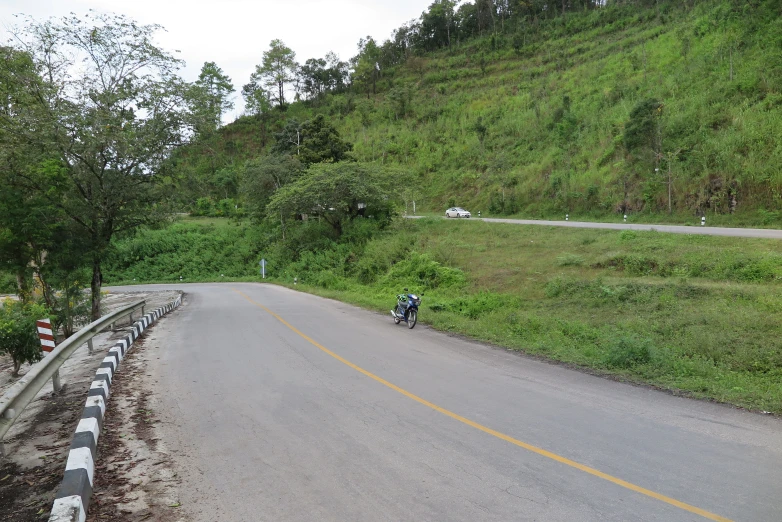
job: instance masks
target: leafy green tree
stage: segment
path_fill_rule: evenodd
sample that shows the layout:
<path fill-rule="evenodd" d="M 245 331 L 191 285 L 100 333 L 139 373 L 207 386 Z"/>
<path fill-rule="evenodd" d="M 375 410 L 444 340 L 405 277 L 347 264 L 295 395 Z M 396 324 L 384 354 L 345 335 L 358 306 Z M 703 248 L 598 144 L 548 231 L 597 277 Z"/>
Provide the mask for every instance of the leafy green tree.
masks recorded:
<path fill-rule="evenodd" d="M 205 62 L 202 68 L 197 81 L 193 84 L 190 94 L 191 109 L 196 119 L 196 130 L 202 132 L 211 132 L 218 128 L 223 114 L 233 109 L 234 105 L 230 96 L 235 90 L 229 77 L 213 62 Z"/>
<path fill-rule="evenodd" d="M 453 0 L 435 0 L 424 13 L 420 16 L 420 36 L 424 49 L 431 50 L 451 45 L 451 32 L 453 27 L 455 10 L 457 2 Z"/>
<path fill-rule="evenodd" d="M 31 364 L 41 360 L 42 356 L 40 341 L 37 334 L 36 320 L 48 317 L 48 312 L 43 306 L 35 304 L 27 304 L 6 300 L 0 307 L 0 353 L 7 353 L 13 359 L 13 376 L 17 377 L 22 364 L 27 363 Z"/>
<path fill-rule="evenodd" d="M 274 154 L 247 161 L 244 166 L 242 178 L 241 191 L 243 200 L 250 216 L 260 222 L 266 215 L 266 207 L 273 194 L 282 187 L 299 178 L 304 171 L 304 167 L 296 156 Z"/>
<path fill-rule="evenodd" d="M 245 111 L 256 118 L 260 124 L 260 136 L 261 146 L 265 147 L 267 142 L 269 121 L 273 107 L 270 93 L 263 86 L 260 78 L 257 73 L 253 73 L 250 78 L 250 81 L 242 87 L 242 95 L 245 101 Z"/>
<path fill-rule="evenodd" d="M 327 83 L 327 88 L 332 91 L 337 92 L 343 91 L 347 85 L 348 77 L 349 79 L 348 63 L 340 60 L 339 56 L 333 52 L 326 53 L 325 59 L 327 66 L 326 71 L 328 80 Z"/>
<path fill-rule="evenodd" d="M 328 87 L 330 78 L 327 67 L 327 63 L 325 59 L 318 59 L 310 58 L 299 69 L 299 73 L 301 80 L 303 92 L 308 99 L 314 99 L 322 95 Z"/>
<path fill-rule="evenodd" d="M 625 126 L 623 140 L 626 149 L 631 152 L 646 148 L 656 150 L 660 147 L 657 146 L 660 138 L 660 122 L 664 105 L 659 100 L 653 99 L 647 99 L 641 101 L 631 110 L 628 121 Z"/>
<path fill-rule="evenodd" d="M 348 154 L 352 149 L 352 145 L 342 139 L 334 126 L 326 120 L 323 115 L 319 115 L 312 119 L 300 124 L 294 119 L 289 120 L 281 131 L 275 135 L 276 142 L 272 150 L 276 153 L 296 155 L 301 162 L 306 165 L 327 161 L 332 162 L 337 162 L 348 158 Z"/>
<path fill-rule="evenodd" d="M 262 84 L 262 79 L 258 73 L 253 73 L 250 78 L 250 81 L 242 87 L 242 95 L 245 101 L 245 108 L 248 113 L 259 117 L 268 113 L 272 106 L 271 97 L 270 92 L 265 89 Z"/>
<path fill-rule="evenodd" d="M 410 111 L 412 99 L 412 88 L 408 85 L 402 85 L 387 91 L 386 99 L 391 108 L 395 119 L 404 119 Z"/>
<path fill-rule="evenodd" d="M 302 124 L 296 118 L 290 118 L 285 124 L 281 131 L 274 134 L 275 142 L 271 149 L 274 154 L 289 154 L 299 156 L 303 142 Z"/>
<path fill-rule="evenodd" d="M 367 213 L 377 216 L 389 216 L 393 211 L 393 205 L 397 198 L 395 191 L 395 173 L 374 164 L 347 162 L 338 163 L 321 163 L 313 165 L 296 181 L 280 188 L 272 197 L 267 207 L 267 216 L 271 220 L 303 214 L 321 216 L 340 236 L 345 223 Z"/>
<path fill-rule="evenodd" d="M 471 127 L 471 130 L 475 132 L 477 136 L 482 147 L 483 147 L 485 139 L 488 133 L 488 128 L 485 124 L 482 117 L 480 115 L 475 122 Z"/>
<path fill-rule="evenodd" d="M 263 57 L 262 64 L 256 67 L 256 76 L 262 80 L 265 87 L 275 94 L 277 104 L 281 107 L 285 105 L 285 95 L 284 97 L 285 86 L 295 80 L 297 75 L 298 64 L 295 60 L 295 52 L 289 48 L 279 38 L 271 41 L 269 50 L 263 53 Z"/>
<path fill-rule="evenodd" d="M 62 247 L 62 233 L 58 230 L 62 217 L 60 211 L 41 194 L 32 192 L 13 183 L 16 178 L 49 169 L 57 170 L 59 166 L 50 147 L 29 140 L 25 132 L 19 132 L 36 121 L 36 109 L 40 108 L 34 93 L 46 87 L 37 70 L 30 54 L 8 47 L 0 47 L 0 143 L 0 184 L 3 188 L 0 192 L 0 266 L 6 271 L 16 275 L 18 295 L 26 302 L 31 297 L 33 268 L 42 266 L 44 253 L 55 248 L 55 238 L 59 238 Z"/>
<path fill-rule="evenodd" d="M 352 149 L 352 144 L 342 139 L 334 126 L 321 114 L 305 122 L 301 127 L 301 131 L 304 137 L 300 153 L 300 160 L 306 165 L 323 162 L 338 162 L 348 158 L 348 154 Z"/>
<path fill-rule="evenodd" d="M 377 82 L 380 77 L 380 66 L 381 50 L 374 39 L 370 36 L 359 40 L 359 53 L 351 60 L 353 69 L 352 79 L 355 84 L 364 89 L 369 97 L 371 86 L 371 93 L 376 95 L 377 89 Z"/>
<path fill-rule="evenodd" d="M 61 168 L 19 173 L 13 182 L 32 192 L 44 195 L 74 223 L 79 234 L 85 237 L 91 263 L 92 319 L 100 318 L 101 267 L 114 235 L 160 219 L 163 212 L 154 186 L 172 150 L 183 142 L 188 128 L 186 115 L 182 110 L 186 100 L 186 86 L 175 73 L 183 63 L 158 47 L 152 41 L 158 25 L 141 25 L 123 16 L 93 13 L 81 18 L 73 15 L 40 23 L 28 18 L 26 27 L 15 32 L 16 39 L 31 56 L 47 83 L 32 86 L 37 108 L 28 122 L 17 118 L 13 132 L 32 143 L 54 148 Z"/>

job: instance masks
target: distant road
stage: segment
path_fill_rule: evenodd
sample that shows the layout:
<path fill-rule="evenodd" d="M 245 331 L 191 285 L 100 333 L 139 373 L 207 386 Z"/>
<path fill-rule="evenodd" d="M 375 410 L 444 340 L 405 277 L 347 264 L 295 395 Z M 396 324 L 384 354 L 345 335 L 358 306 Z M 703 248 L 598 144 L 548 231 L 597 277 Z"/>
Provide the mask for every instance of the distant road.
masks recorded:
<path fill-rule="evenodd" d="M 508 219 L 500 218 L 471 218 L 469 219 L 490 222 L 525 225 L 537 225 L 582 228 L 625 230 L 653 231 L 683 234 L 695 234 L 738 237 L 782 239 L 782 230 L 771 229 L 730 228 L 702 226 L 684 226 L 649 224 L 609 223 L 591 222 Z M 406 216 L 412 219 L 418 219 L 426 216 Z"/>

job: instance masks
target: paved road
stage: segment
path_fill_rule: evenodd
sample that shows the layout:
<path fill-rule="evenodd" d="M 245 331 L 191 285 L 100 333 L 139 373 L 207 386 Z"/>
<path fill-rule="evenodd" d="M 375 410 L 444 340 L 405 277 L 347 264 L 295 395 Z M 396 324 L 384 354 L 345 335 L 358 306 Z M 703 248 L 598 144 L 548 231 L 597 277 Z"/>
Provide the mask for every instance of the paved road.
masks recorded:
<path fill-rule="evenodd" d="M 178 285 L 187 292 L 185 304 L 154 336 L 161 356 L 150 372 L 159 383 L 160 417 L 174 419 L 162 427 L 183 479 L 183 507 L 194 521 L 561 521 L 684 521 L 710 520 L 782 521 L 782 422 L 778 419 L 605 380 L 438 333 L 421 325 L 410 331 L 387 317 L 272 285 L 237 284 Z"/>
<path fill-rule="evenodd" d="M 782 239 L 782 230 L 771 229 L 732 228 L 700 226 L 683 226 L 648 224 L 614 223 L 567 221 L 528 220 L 496 218 L 474 218 L 470 220 L 478 220 L 488 222 L 517 224 L 524 225 L 536 225 L 581 228 L 624 230 L 653 231 L 683 234 L 696 234 L 722 236 L 759 238 Z M 411 219 L 419 219 L 426 216 L 406 216 Z"/>

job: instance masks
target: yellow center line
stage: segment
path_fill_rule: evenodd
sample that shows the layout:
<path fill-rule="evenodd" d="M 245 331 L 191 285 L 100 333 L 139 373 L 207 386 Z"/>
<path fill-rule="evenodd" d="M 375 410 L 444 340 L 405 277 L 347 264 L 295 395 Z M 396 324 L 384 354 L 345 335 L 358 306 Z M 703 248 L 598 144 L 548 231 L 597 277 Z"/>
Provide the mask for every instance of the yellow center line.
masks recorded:
<path fill-rule="evenodd" d="M 426 400 L 404 389 L 397 386 L 349 361 L 320 344 L 293 326 L 280 316 L 262 304 L 255 301 L 241 291 L 233 289 L 251 303 L 261 308 L 298 335 L 325 353 L 351 368 L 389 388 L 417 402 L 469 426 L 500 439 L 537 454 L 563 464 L 608 481 L 620 486 L 714 521 L 723 522 L 732 522 L 731 520 L 648 489 L 639 486 L 564 457 L 514 438 L 461 416 Z"/>

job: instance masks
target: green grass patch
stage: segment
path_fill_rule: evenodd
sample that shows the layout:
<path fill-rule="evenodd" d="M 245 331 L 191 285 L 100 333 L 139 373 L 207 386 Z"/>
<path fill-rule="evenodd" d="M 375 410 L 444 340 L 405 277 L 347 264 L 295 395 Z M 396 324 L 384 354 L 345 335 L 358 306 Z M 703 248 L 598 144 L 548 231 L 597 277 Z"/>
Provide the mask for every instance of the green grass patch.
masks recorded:
<path fill-rule="evenodd" d="M 419 320 L 441 331 L 451 332 L 638 382 L 752 409 L 782 413 L 782 242 L 774 240 L 516 225 L 425 218 L 420 220 L 399 220 L 380 233 L 367 222 L 356 223 L 337 241 L 316 221 L 289 227 L 285 243 L 270 229 L 225 221 L 210 224 L 178 223 L 162 230 L 149 230 L 115 243 L 115 255 L 106 268 L 107 283 L 142 282 L 193 281 L 259 280 L 257 264 L 261 256 L 268 259 L 271 281 L 303 290 L 386 313 L 403 287 L 424 295 Z"/>
<path fill-rule="evenodd" d="M 293 276 L 304 282 L 296 288 L 383 312 L 393 307 L 393 296 L 404 286 L 425 294 L 419 320 L 434 327 L 514 349 L 703 398 L 721 401 L 752 409 L 782 413 L 782 281 L 782 245 L 779 241 L 635 232 L 602 231 L 432 220 L 400 224 L 398 229 L 369 242 L 365 252 L 385 252 L 384 263 L 372 263 L 368 255 L 356 263 L 373 265 L 381 277 L 354 276 L 348 265 L 340 276 L 329 276 L 329 285 L 319 285 L 319 275 L 289 272 L 277 281 L 290 286 Z M 446 286 L 437 286 L 438 277 L 420 277 L 421 273 L 457 270 L 462 273 Z"/>

